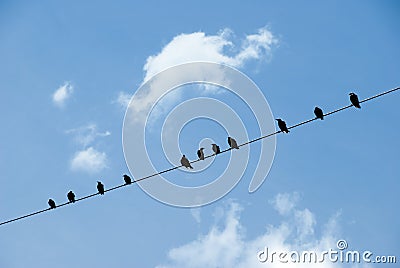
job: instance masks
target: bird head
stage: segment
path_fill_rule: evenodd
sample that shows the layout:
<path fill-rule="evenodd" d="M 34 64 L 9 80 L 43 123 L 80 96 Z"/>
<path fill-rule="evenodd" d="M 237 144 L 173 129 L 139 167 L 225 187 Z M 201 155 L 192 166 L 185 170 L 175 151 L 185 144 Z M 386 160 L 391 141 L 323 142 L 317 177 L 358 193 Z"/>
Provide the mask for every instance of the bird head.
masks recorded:
<path fill-rule="evenodd" d="M 354 95 L 356 94 L 352 92 L 348 94 L 351 95 L 349 96 Z"/>
<path fill-rule="evenodd" d="M 279 122 L 280 121 L 282 120 L 278 118 L 279 119 L 274 119 Z"/>
<path fill-rule="evenodd" d="M 185 157 L 185 155 L 182 156 Z"/>
<path fill-rule="evenodd" d="M 204 150 L 206 148 L 201 147 L 200 150 Z"/>

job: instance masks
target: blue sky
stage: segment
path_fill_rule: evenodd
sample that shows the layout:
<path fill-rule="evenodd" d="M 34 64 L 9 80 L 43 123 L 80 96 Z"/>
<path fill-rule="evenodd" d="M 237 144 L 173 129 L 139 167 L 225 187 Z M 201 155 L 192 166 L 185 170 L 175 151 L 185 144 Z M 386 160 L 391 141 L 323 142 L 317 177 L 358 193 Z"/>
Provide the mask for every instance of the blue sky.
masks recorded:
<path fill-rule="evenodd" d="M 45 208 L 49 197 L 60 203 L 66 202 L 66 193 L 72 189 L 78 197 L 95 192 L 96 181 L 101 180 L 108 187 L 122 183 L 122 174 L 129 172 L 124 158 L 121 135 L 126 103 L 144 81 L 157 72 L 183 61 L 198 60 L 215 61 L 231 65 L 249 76 L 263 92 L 275 117 L 281 117 L 290 125 L 311 118 L 314 105 L 329 111 L 349 104 L 348 93 L 354 91 L 362 98 L 399 86 L 399 3 L 395 1 L 257 1 L 247 4 L 237 1 L 204 1 L 197 3 L 168 2 L 98 1 L 40 1 L 1 1 L 0 6 L 0 106 L 2 126 L 0 134 L 0 220 L 5 220 Z M 249 195 L 248 188 L 252 174 L 248 171 L 231 192 L 218 201 L 198 209 L 184 209 L 165 205 L 153 199 L 135 185 L 33 217 L 0 227 L 0 267 L 203 267 L 266 267 L 257 261 L 256 252 L 267 246 L 277 249 L 300 250 L 314 248 L 322 251 L 334 246 L 338 239 L 345 239 L 351 249 L 369 250 L 379 255 L 396 255 L 400 250 L 400 218 L 397 212 L 400 173 L 398 169 L 398 103 L 400 96 L 397 92 L 364 104 L 361 110 L 351 109 L 278 136 L 275 158 L 268 177 L 258 191 Z M 166 113 L 179 103 L 193 97 L 210 97 L 224 102 L 244 118 L 251 137 L 256 134 L 255 123 L 246 107 L 228 92 L 189 90 L 190 94 L 182 94 L 160 109 L 153 126 L 155 131 L 160 130 Z M 197 119 L 182 130 L 178 145 L 193 159 L 198 146 L 195 140 L 210 137 L 226 149 L 226 133 L 220 125 Z M 148 143 L 148 152 L 158 168 L 170 167 L 158 142 Z M 205 173 L 207 181 L 215 179 L 224 169 L 230 154 L 215 160 Z M 177 169 L 165 177 L 185 185 L 188 173 Z M 248 36 L 259 37 L 255 54 L 246 54 Z M 259 145 L 253 144 L 248 168 L 254 169 L 260 150 Z M 209 128 L 207 135 L 198 133 L 199 128 Z M 327 263 L 317 267 L 342 267 Z M 262 39 L 262 32 L 270 34 L 269 39 Z M 175 164 L 182 155 L 176 155 Z"/>

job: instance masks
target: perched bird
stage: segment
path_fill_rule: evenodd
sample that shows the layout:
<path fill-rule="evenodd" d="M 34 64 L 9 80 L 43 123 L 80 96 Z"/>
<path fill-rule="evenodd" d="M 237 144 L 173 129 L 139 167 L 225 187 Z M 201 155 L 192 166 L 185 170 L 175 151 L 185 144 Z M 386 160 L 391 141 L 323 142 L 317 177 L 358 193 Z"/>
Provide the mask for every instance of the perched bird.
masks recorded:
<path fill-rule="evenodd" d="M 104 185 L 99 181 L 97 181 L 97 188 L 98 192 L 102 195 L 104 195 L 105 190 L 104 189 Z"/>
<path fill-rule="evenodd" d="M 205 156 L 204 158 L 204 151 L 203 153 L 204 148 L 200 148 L 197 152 L 198 157 L 200 160 L 204 160 Z"/>
<path fill-rule="evenodd" d="M 186 167 L 187 168 L 193 169 L 193 168 L 190 163 L 189 161 L 185 156 L 184 154 L 181 159 L 181 162 L 182 166 Z"/>
<path fill-rule="evenodd" d="M 324 115 L 322 109 L 318 107 L 315 107 L 314 112 L 314 113 L 316 116 L 316 118 L 318 118 L 322 120 L 324 120 Z"/>
<path fill-rule="evenodd" d="M 69 201 L 69 202 L 73 202 L 74 204 L 75 200 L 75 194 L 71 191 L 69 191 L 67 195 L 67 197 Z"/>
<path fill-rule="evenodd" d="M 281 131 L 287 133 L 289 133 L 289 131 L 286 125 L 285 121 L 284 121 L 280 119 L 275 119 L 278 121 L 278 125 Z"/>
<path fill-rule="evenodd" d="M 126 185 L 127 184 L 131 184 L 132 182 L 132 181 L 131 177 L 125 174 L 124 176 L 123 174 L 123 177 Z"/>
<path fill-rule="evenodd" d="M 228 143 L 231 148 L 239 149 L 239 148 L 235 139 L 230 137 L 228 137 Z"/>
<path fill-rule="evenodd" d="M 220 152 L 220 147 L 218 145 L 214 144 L 212 144 L 212 149 L 216 155 L 220 153 L 221 151 Z"/>
<path fill-rule="evenodd" d="M 54 200 L 50 199 L 49 198 L 48 203 L 51 209 L 55 209 L 56 208 L 56 204 Z"/>
<path fill-rule="evenodd" d="M 355 106 L 357 108 L 361 108 L 358 97 L 355 93 L 349 93 L 350 97 L 350 100 L 354 107 Z"/>

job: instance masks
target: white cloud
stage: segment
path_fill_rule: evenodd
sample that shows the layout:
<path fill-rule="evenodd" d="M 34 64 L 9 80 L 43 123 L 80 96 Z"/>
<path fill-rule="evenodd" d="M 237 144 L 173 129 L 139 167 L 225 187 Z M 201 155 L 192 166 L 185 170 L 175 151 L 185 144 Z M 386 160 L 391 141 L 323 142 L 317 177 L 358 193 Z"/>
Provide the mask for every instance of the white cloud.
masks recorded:
<path fill-rule="evenodd" d="M 60 107 L 64 107 L 65 103 L 68 98 L 70 98 L 73 93 L 74 89 L 71 83 L 70 82 L 66 82 L 61 86 L 54 92 L 52 96 L 53 102 L 56 106 Z"/>
<path fill-rule="evenodd" d="M 163 48 L 159 54 L 148 57 L 144 67 L 145 75 L 144 81 L 148 80 L 157 73 L 169 67 L 187 62 L 198 61 L 208 61 L 227 64 L 236 67 L 241 67 L 249 60 L 255 59 L 259 60 L 267 56 L 273 46 L 277 44 L 277 40 L 267 28 L 260 28 L 256 34 L 247 35 L 242 42 L 240 49 L 236 49 L 235 44 L 231 39 L 232 33 L 231 29 L 225 29 L 216 35 L 207 35 L 203 32 L 196 32 L 188 34 L 181 34 L 176 36 Z M 238 52 L 232 56 L 225 52 L 230 49 L 233 51 L 237 50 Z"/>
<path fill-rule="evenodd" d="M 132 95 L 122 91 L 118 93 L 118 97 L 113 102 L 113 103 L 117 103 L 122 109 L 126 109 L 128 107 L 130 100 L 132 96 Z"/>
<path fill-rule="evenodd" d="M 99 132 L 96 124 L 91 123 L 91 124 L 77 128 L 67 130 L 66 133 L 75 135 L 74 140 L 78 143 L 86 147 L 94 142 L 97 137 L 106 137 L 111 135 L 111 131 Z"/>
<path fill-rule="evenodd" d="M 247 62 L 251 60 L 262 60 L 269 56 L 272 48 L 278 41 L 267 28 L 261 28 L 254 34 L 248 35 L 238 42 L 232 38 L 232 30 L 226 29 L 215 35 L 207 35 L 203 32 L 197 32 L 186 34 L 183 33 L 176 36 L 166 45 L 162 48 L 160 53 L 148 57 L 143 68 L 145 73 L 143 83 L 159 72 L 168 68 L 179 64 L 197 61 L 213 62 L 225 64 L 235 67 L 241 67 Z M 131 105 L 135 114 L 135 120 L 144 121 L 145 111 L 149 108 L 169 89 L 156 84 L 151 86 L 147 92 L 141 92 L 140 95 L 136 95 Z M 175 103 L 181 99 L 181 93 L 177 93 L 172 96 L 168 93 L 169 99 L 168 103 Z M 204 87 L 204 94 L 215 94 L 219 92 L 218 88 L 214 87 Z M 124 95 L 121 95 L 121 100 L 126 103 Z M 159 101 L 158 105 L 164 104 Z M 219 80 L 224 81 L 223 77 Z M 178 75 L 187 75 L 183 73 Z M 216 75 L 224 75 L 222 74 L 213 74 Z M 162 107 L 161 110 L 166 110 Z"/>
<path fill-rule="evenodd" d="M 190 212 L 195 221 L 199 224 L 201 221 L 201 216 L 200 211 L 201 213 L 201 208 L 192 208 L 191 207 Z"/>
<path fill-rule="evenodd" d="M 272 204 L 274 208 L 278 211 L 280 215 L 286 215 L 293 210 L 299 199 L 299 194 L 297 193 L 290 194 L 288 193 L 278 193 L 274 199 L 270 201 L 270 204 Z"/>
<path fill-rule="evenodd" d="M 265 231 L 253 239 L 246 239 L 244 227 L 240 221 L 240 212 L 242 208 L 239 204 L 232 202 L 225 213 L 225 220 L 222 227 L 217 225 L 212 226 L 207 234 L 198 236 L 195 240 L 181 246 L 172 249 L 168 251 L 168 259 L 165 264 L 156 267 L 161 268 L 166 268 L 185 267 L 189 268 L 204 267 L 233 267 L 237 268 L 260 267 L 268 267 L 272 268 L 283 267 L 279 261 L 260 263 L 256 254 L 266 247 L 271 251 L 284 252 L 296 251 L 300 252 L 308 250 L 312 250 L 319 253 L 323 251 L 331 249 L 335 250 L 338 238 L 338 220 L 339 214 L 333 215 L 329 221 L 324 225 L 320 236 L 316 237 L 314 231 L 316 227 L 315 215 L 308 209 L 295 209 L 295 203 L 293 206 L 289 205 L 290 211 L 284 210 L 286 215 L 280 224 L 275 226 L 269 224 Z M 337 263 L 326 262 L 320 263 L 316 263 L 294 264 L 289 262 L 283 265 L 284 267 L 311 268 L 316 267 L 321 268 L 342 267 Z M 281 194 L 279 199 L 283 196 L 288 196 L 288 200 L 298 200 L 298 194 Z M 282 207 L 275 207 L 279 213 Z"/>
<path fill-rule="evenodd" d="M 90 173 L 96 173 L 102 170 L 107 167 L 107 154 L 104 152 L 100 152 L 91 146 L 98 137 L 106 137 L 112 134 L 109 131 L 99 132 L 96 124 L 90 124 L 77 128 L 71 129 L 66 131 L 66 133 L 74 135 L 74 140 L 84 148 L 77 151 L 74 155 L 72 159 L 70 164 L 71 170 L 76 171 L 82 171 Z"/>
<path fill-rule="evenodd" d="M 97 150 L 92 147 L 89 147 L 89 148 L 76 152 L 71 162 L 71 169 L 74 171 L 83 171 L 89 173 L 95 173 L 99 172 L 107 167 L 107 157 L 106 153 L 97 151 Z"/>
<path fill-rule="evenodd" d="M 311 211 L 306 208 L 307 209 L 301 210 L 297 210 L 294 215 L 297 223 L 299 227 L 297 229 L 297 235 L 300 240 L 304 240 L 305 239 L 309 236 L 314 234 L 314 227 L 316 224 L 315 216 L 314 215 Z"/>

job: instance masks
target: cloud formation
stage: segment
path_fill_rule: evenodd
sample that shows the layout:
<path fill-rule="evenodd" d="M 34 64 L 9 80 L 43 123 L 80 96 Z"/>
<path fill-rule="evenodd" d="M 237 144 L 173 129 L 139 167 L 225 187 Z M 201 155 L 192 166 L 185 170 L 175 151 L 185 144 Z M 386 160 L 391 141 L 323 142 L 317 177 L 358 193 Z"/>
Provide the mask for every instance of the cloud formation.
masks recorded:
<path fill-rule="evenodd" d="M 66 82 L 61 86 L 53 93 L 52 97 L 53 103 L 57 106 L 61 108 L 64 107 L 66 101 L 70 98 L 74 91 L 74 89 L 71 83 L 70 82 Z"/>
<path fill-rule="evenodd" d="M 130 96 L 132 95 L 122 91 L 118 93 L 118 97 L 113 101 L 113 103 L 117 103 L 121 108 L 125 110 L 128 106 L 131 98 L 133 96 Z"/>
<path fill-rule="evenodd" d="M 295 192 L 291 194 L 287 193 L 279 193 L 272 201 L 271 199 L 269 203 L 273 205 L 274 209 L 275 209 L 282 215 L 286 215 L 293 210 L 294 206 L 298 202 L 299 198 L 299 194 Z"/>
<path fill-rule="evenodd" d="M 235 67 L 242 67 L 248 62 L 252 60 L 260 61 L 268 58 L 271 54 L 272 48 L 278 44 L 278 41 L 268 28 L 264 27 L 257 30 L 255 34 L 246 35 L 243 39 L 235 38 L 233 32 L 229 29 L 221 30 L 217 35 L 208 35 L 204 32 L 184 33 L 177 35 L 167 44 L 163 47 L 159 53 L 148 57 L 143 68 L 144 74 L 143 84 L 156 74 L 170 67 L 181 64 L 195 61 L 214 62 L 229 65 Z M 149 109 L 167 89 L 163 87 L 156 86 L 156 83 L 147 91 L 136 97 L 131 104 L 136 115 L 135 119 L 141 123 L 145 120 L 145 110 Z M 164 102 L 159 102 L 156 107 L 160 111 L 168 110 L 169 107 L 181 99 L 181 93 L 171 92 L 162 99 L 169 99 Z M 124 92 L 120 93 L 117 101 L 123 105 L 128 105 L 131 96 Z M 216 94 L 220 92 L 218 87 L 203 86 L 203 95 L 212 94 Z M 184 76 L 186 74 L 182 73 L 180 75 Z"/>
<path fill-rule="evenodd" d="M 106 153 L 97 151 L 97 150 L 92 147 L 87 147 L 89 148 L 76 152 L 71 162 L 71 169 L 74 171 L 83 171 L 89 173 L 96 173 L 101 171 L 107 167 L 107 157 Z"/>
<path fill-rule="evenodd" d="M 66 133 L 69 134 L 73 134 L 74 136 L 75 141 L 85 147 L 89 145 L 94 142 L 97 137 L 106 137 L 111 135 L 111 131 L 99 132 L 96 124 L 91 123 L 91 124 L 77 128 L 67 130 Z"/>
<path fill-rule="evenodd" d="M 101 152 L 94 148 L 93 144 L 97 138 L 110 136 L 111 134 L 109 131 L 99 132 L 96 124 L 92 123 L 78 128 L 71 129 L 66 131 L 67 134 L 73 134 L 75 142 L 80 145 L 82 149 L 77 151 L 74 155 L 70 163 L 71 170 L 75 171 L 79 171 L 86 172 L 92 174 L 97 173 L 101 171 L 107 167 L 108 158 L 106 152 Z"/>
<path fill-rule="evenodd" d="M 159 268 L 169 268 L 186 267 L 190 268 L 205 267 L 233 267 L 237 268 L 260 267 L 266 267 L 275 268 L 282 267 L 283 264 L 278 262 L 270 262 L 262 263 L 258 260 L 257 253 L 261 251 L 266 246 L 270 249 L 278 252 L 283 251 L 289 252 L 294 250 L 299 251 L 312 250 L 318 252 L 331 249 L 335 249 L 338 236 L 338 222 L 339 214 L 332 215 L 329 221 L 323 226 L 321 235 L 317 237 L 314 232 L 316 227 L 315 215 L 307 208 L 303 209 L 297 208 L 298 193 L 290 194 L 284 193 L 276 196 L 270 203 L 280 205 L 274 206 L 283 219 L 281 223 L 277 225 L 267 225 L 266 230 L 253 239 L 246 239 L 245 228 L 241 223 L 240 218 L 240 213 L 242 208 L 237 202 L 231 202 L 228 209 L 224 210 L 224 222 L 221 226 L 217 224 L 211 227 L 208 233 L 199 236 L 194 240 L 184 245 L 169 250 L 167 255 L 168 259 L 165 264 L 157 266 Z M 298 268 L 313 267 L 325 268 L 340 267 L 340 264 L 328 262 L 322 263 L 310 263 L 300 264 L 286 263 L 284 267 L 294 267 Z M 285 199 L 284 210 L 281 200 Z M 355 265 L 354 267 L 363 267 Z"/>
<path fill-rule="evenodd" d="M 265 27 L 258 30 L 256 34 L 247 35 L 242 39 L 239 48 L 233 40 L 233 32 L 229 29 L 225 29 L 216 35 L 207 35 L 203 32 L 196 32 L 188 34 L 181 34 L 176 36 L 162 49 L 160 53 L 148 57 L 143 69 L 145 72 L 144 82 L 148 80 L 157 73 L 169 67 L 187 62 L 198 61 L 208 61 L 226 64 L 236 67 L 242 67 L 248 60 L 260 60 L 266 57 L 270 52 L 273 46 L 279 43 L 270 30 Z M 230 51 L 233 53 L 228 53 Z"/>

